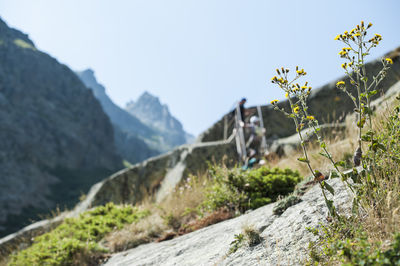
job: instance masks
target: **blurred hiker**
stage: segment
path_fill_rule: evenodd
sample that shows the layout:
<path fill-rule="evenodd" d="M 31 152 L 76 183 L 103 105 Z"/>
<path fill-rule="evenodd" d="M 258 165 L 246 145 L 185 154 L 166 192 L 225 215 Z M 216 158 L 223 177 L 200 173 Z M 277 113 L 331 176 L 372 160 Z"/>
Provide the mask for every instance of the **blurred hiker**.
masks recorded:
<path fill-rule="evenodd" d="M 238 116 L 239 121 L 243 122 L 241 124 L 242 128 L 244 125 L 246 114 L 247 114 L 244 106 L 247 101 L 247 99 L 246 98 L 242 98 L 239 102 L 235 104 L 235 108 L 232 111 L 229 116 L 229 119 L 235 116 L 236 113 Z M 239 110 L 239 112 L 236 111 Z"/>
<path fill-rule="evenodd" d="M 247 101 L 247 99 L 246 98 L 242 98 L 240 102 L 239 103 L 240 116 L 239 118 L 244 124 L 245 118 L 245 109 L 244 105 Z"/>
<path fill-rule="evenodd" d="M 250 123 L 245 127 L 248 128 L 250 132 L 249 138 L 246 144 L 247 154 L 247 158 L 245 166 L 246 170 L 248 168 L 252 168 L 254 164 L 258 161 L 258 156 L 260 152 L 260 146 L 265 132 L 264 128 L 260 126 L 260 119 L 256 116 L 252 116 L 250 119 Z"/>
<path fill-rule="evenodd" d="M 255 150 L 257 154 L 261 144 L 262 139 L 263 135 L 264 137 L 265 129 L 260 126 L 260 120 L 257 116 L 253 116 L 250 118 L 250 122 L 247 127 L 250 129 L 250 135 L 245 147 Z"/>
<path fill-rule="evenodd" d="M 242 98 L 240 102 L 237 104 L 235 110 L 231 113 L 236 116 L 235 117 L 235 125 L 234 132 L 236 141 L 236 145 L 238 154 L 239 162 L 244 163 L 245 163 L 247 159 L 247 155 L 246 146 L 243 128 L 245 124 L 244 121 L 245 110 L 244 105 L 246 102 L 246 98 Z"/>

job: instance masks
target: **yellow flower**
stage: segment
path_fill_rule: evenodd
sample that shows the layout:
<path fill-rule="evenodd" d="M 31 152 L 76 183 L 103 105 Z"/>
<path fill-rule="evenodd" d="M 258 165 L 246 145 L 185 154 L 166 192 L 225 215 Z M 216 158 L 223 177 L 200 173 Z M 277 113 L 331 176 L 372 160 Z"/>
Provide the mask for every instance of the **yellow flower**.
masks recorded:
<path fill-rule="evenodd" d="M 271 80 L 273 81 L 277 79 L 277 77 L 275 75 Z"/>
<path fill-rule="evenodd" d="M 285 96 L 287 99 L 289 97 L 289 93 L 286 93 Z"/>
<path fill-rule="evenodd" d="M 354 34 L 355 37 L 358 37 L 362 35 L 359 33 Z"/>
<path fill-rule="evenodd" d="M 393 64 L 393 60 L 390 58 L 385 58 L 385 59 L 389 64 Z"/>
<path fill-rule="evenodd" d="M 339 35 L 338 35 L 333 39 L 335 40 L 339 40 L 341 37 L 340 33 Z"/>
<path fill-rule="evenodd" d="M 347 64 L 345 63 L 344 63 L 340 66 L 345 69 L 347 68 Z"/>
<path fill-rule="evenodd" d="M 277 103 L 279 101 L 275 99 L 276 100 L 272 100 L 271 103 L 273 105 Z"/>
<path fill-rule="evenodd" d="M 310 120 L 314 120 L 315 119 L 314 116 L 307 116 L 307 119 Z"/>
<path fill-rule="evenodd" d="M 368 28 L 369 28 L 374 24 L 370 23 L 369 23 L 367 27 Z"/>
<path fill-rule="evenodd" d="M 300 109 L 297 105 L 294 109 L 293 107 L 293 112 L 296 113 L 298 113 Z"/>
<path fill-rule="evenodd" d="M 341 50 L 339 53 L 340 56 L 342 57 L 346 57 L 348 54 L 349 53 L 345 50 Z"/>
<path fill-rule="evenodd" d="M 345 82 L 343 81 L 338 81 L 336 84 L 337 87 L 344 86 L 345 84 Z"/>

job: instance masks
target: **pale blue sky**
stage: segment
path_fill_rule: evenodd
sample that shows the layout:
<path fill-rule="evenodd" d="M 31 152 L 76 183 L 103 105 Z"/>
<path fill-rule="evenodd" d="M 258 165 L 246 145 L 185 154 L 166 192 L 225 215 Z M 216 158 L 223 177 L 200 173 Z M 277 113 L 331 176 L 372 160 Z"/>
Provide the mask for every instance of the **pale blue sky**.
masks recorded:
<path fill-rule="evenodd" d="M 274 98 L 283 99 L 282 93 L 269 82 L 277 67 L 285 66 L 293 69 L 297 64 L 309 72 L 308 79 L 314 88 L 333 80 L 342 74 L 340 67 L 341 60 L 337 54 L 342 45 L 332 39 L 339 33 L 350 29 L 362 20 L 375 23 L 371 31 L 383 35 L 383 41 L 370 58 L 375 58 L 400 45 L 399 20 L 400 0 L 311 1 L 211 0 L 10 0 L 0 0 L 0 16 L 11 26 L 19 29 L 28 34 L 38 48 L 48 53 L 74 70 L 93 69 L 97 78 L 106 88 L 109 95 L 118 105 L 123 106 L 131 99 L 135 99 L 145 90 L 160 97 L 161 101 L 169 106 L 171 111 L 183 124 L 187 131 L 197 134 L 209 127 L 233 106 L 235 101 L 243 97 L 248 97 L 248 106 L 267 103 Z"/>

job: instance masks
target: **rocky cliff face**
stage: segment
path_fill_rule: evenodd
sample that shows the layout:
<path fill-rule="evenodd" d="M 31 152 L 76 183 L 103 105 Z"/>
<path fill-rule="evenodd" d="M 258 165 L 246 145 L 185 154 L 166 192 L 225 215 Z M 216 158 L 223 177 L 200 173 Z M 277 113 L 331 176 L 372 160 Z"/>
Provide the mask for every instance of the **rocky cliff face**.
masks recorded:
<path fill-rule="evenodd" d="M 167 105 L 163 105 L 158 98 L 154 96 L 147 92 L 144 92 L 139 98 L 136 102 L 132 101 L 127 104 L 126 109 L 129 113 L 135 116 L 140 119 L 143 123 L 156 130 L 157 130 L 162 138 L 162 143 L 166 150 L 167 150 L 175 146 L 181 145 L 189 142 L 194 138 L 190 134 L 186 133 L 183 128 L 181 123 L 174 117 L 170 113 Z"/>
<path fill-rule="evenodd" d="M 321 123 L 331 123 L 337 121 L 342 122 L 346 114 L 353 112 L 354 106 L 350 98 L 343 92 L 335 87 L 337 80 L 329 83 L 319 88 L 313 89 L 308 102 L 310 109 L 310 113 L 314 115 Z M 295 128 L 292 121 L 286 118 L 282 113 L 275 111 L 271 105 L 261 106 L 267 139 L 274 139 L 287 137 L 295 133 Z M 203 142 L 220 140 L 224 138 L 224 132 L 228 132 L 228 137 L 232 130 L 234 125 L 233 121 L 233 117 L 227 114 L 205 132 L 200 135 L 197 141 Z M 387 89 L 400 80 L 400 47 L 395 50 L 390 52 L 383 57 L 391 57 L 394 63 L 388 72 L 386 78 L 379 84 L 379 91 L 386 92 Z M 379 59 L 366 64 L 366 69 L 369 74 L 368 80 L 372 80 L 372 74 L 376 75 L 383 65 Z M 279 107 L 289 108 L 288 100 L 278 102 Z M 255 107 L 250 107 L 249 111 L 257 115 L 257 111 Z M 343 77 L 339 80 L 344 80 L 346 84 L 350 84 L 348 77 Z M 376 99 L 382 95 L 375 95 Z"/>
<path fill-rule="evenodd" d="M 113 125 L 114 133 L 114 141 L 119 154 L 125 159 L 132 163 L 135 163 L 156 155 L 161 152 L 150 147 L 151 144 L 153 147 L 158 146 L 154 143 L 152 136 L 156 136 L 157 132 L 143 123 L 137 118 L 133 116 L 113 103 L 106 93 L 105 89 L 102 85 L 98 83 L 94 75 L 94 72 L 90 69 L 76 73 L 85 85 L 92 90 L 94 95 L 99 101 L 105 112 L 109 117 Z"/>
<path fill-rule="evenodd" d="M 94 183 L 121 167 L 121 159 L 116 152 L 113 140 L 113 129 L 109 120 L 91 91 L 87 89 L 69 68 L 48 55 L 37 50 L 33 43 L 25 34 L 10 28 L 0 18 L 0 184 L 0 235 L 16 230 L 28 222 L 28 218 L 34 218 L 38 212 L 44 212 L 57 205 L 63 206 L 75 203 L 81 192 L 85 192 Z"/>

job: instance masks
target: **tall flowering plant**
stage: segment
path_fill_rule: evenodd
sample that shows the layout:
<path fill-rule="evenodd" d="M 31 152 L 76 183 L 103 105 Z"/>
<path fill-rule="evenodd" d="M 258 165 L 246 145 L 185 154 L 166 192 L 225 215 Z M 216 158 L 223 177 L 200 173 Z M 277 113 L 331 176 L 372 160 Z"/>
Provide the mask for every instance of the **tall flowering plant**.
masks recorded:
<path fill-rule="evenodd" d="M 296 81 L 307 74 L 303 69 L 296 68 L 295 76 L 292 78 L 289 77 L 290 70 L 286 68 L 276 69 L 277 75 L 270 80 L 281 88 L 289 102 L 290 110 L 286 110 L 278 106 L 278 100 L 271 101 L 274 109 L 284 113 L 287 117 L 292 119 L 296 127 L 297 133 L 300 139 L 303 152 L 303 157 L 297 159 L 301 162 L 306 163 L 313 177 L 320 185 L 327 206 L 331 216 L 340 218 L 332 201 L 327 198 L 327 191 L 334 195 L 334 190 L 329 184 L 325 182 L 325 177 L 317 170 L 312 167 L 309 157 L 302 129 L 306 127 L 311 129 L 317 140 L 321 148 L 320 154 L 328 159 L 332 164 L 335 170 L 331 172 L 331 177 L 340 177 L 356 195 L 365 190 L 359 189 L 366 185 L 368 191 L 372 191 L 373 185 L 371 174 L 375 180 L 373 170 L 376 164 L 375 159 L 377 149 L 385 149 L 384 145 L 380 144 L 372 126 L 372 120 L 371 97 L 377 93 L 378 86 L 385 76 L 389 67 L 394 62 L 389 58 L 382 59 L 382 69 L 374 76 L 372 76 L 372 80 L 368 80 L 365 64 L 365 58 L 369 53 L 371 49 L 377 46 L 382 39 L 382 35 L 376 34 L 370 39 L 367 38 L 367 30 L 373 25 L 370 23 L 366 25 L 362 22 L 349 32 L 347 30 L 342 34 L 336 35 L 335 40 L 343 41 L 346 45 L 339 53 L 340 57 L 346 60 L 341 66 L 345 71 L 345 74 L 349 77 L 350 85 L 355 87 L 357 95 L 353 95 L 347 83 L 342 80 L 337 82 L 336 86 L 348 95 L 351 99 L 355 106 L 355 113 L 357 111 L 358 145 L 353 158 L 354 166 L 359 166 L 362 164 L 363 171 L 359 172 L 356 167 L 349 174 L 343 174 L 338 166 L 344 166 L 346 162 L 340 161 L 335 161 L 329 151 L 327 146 L 320 133 L 320 127 L 318 121 L 309 111 L 307 100 L 312 88 L 308 86 L 308 81 L 301 85 Z M 369 156 L 363 156 L 362 149 L 362 141 L 368 142 Z M 355 214 L 358 210 L 358 197 L 355 197 L 353 203 L 353 211 Z M 363 128 L 368 121 L 368 130 L 364 133 Z M 347 181 L 350 176 L 354 182 Z"/>
<path fill-rule="evenodd" d="M 312 129 L 322 150 L 320 154 L 329 159 L 340 174 L 340 171 L 337 167 L 337 165 L 334 161 L 320 133 L 320 127 L 316 118 L 308 112 L 307 99 L 311 92 L 312 87 L 308 86 L 307 80 L 302 86 L 297 81 L 308 73 L 296 66 L 295 76 L 291 79 L 289 75 L 290 70 L 282 67 L 280 70 L 276 68 L 277 76 L 272 77 L 271 82 L 279 86 L 283 91 L 290 104 L 290 110 L 286 110 L 278 106 L 278 101 L 276 100 L 271 101 L 271 103 L 274 107 L 274 109 L 279 111 L 286 115 L 287 117 L 292 119 L 296 127 L 296 131 L 300 139 L 303 152 L 303 157 L 298 158 L 299 161 L 305 163 L 308 167 L 315 180 L 319 183 L 326 203 L 331 216 L 338 216 L 333 201 L 327 198 L 326 190 L 333 194 L 334 194 L 334 189 L 329 184 L 325 182 L 325 178 L 323 174 L 312 167 L 306 146 L 306 140 L 302 129 L 307 127 Z"/>

